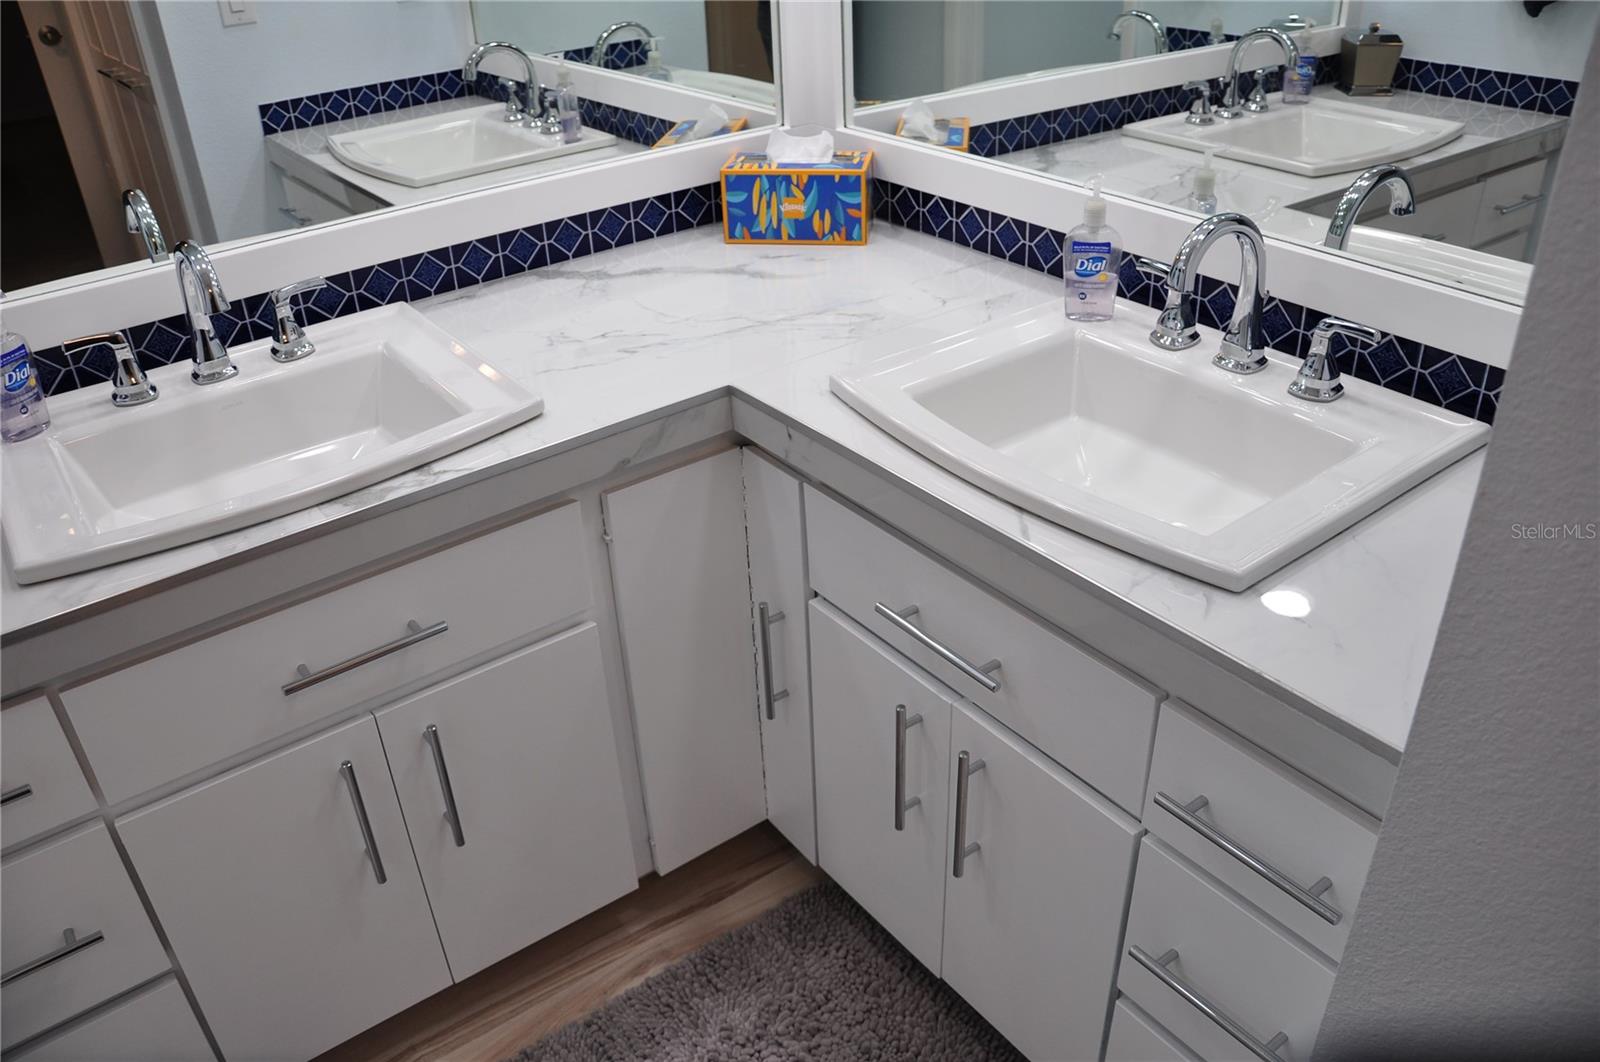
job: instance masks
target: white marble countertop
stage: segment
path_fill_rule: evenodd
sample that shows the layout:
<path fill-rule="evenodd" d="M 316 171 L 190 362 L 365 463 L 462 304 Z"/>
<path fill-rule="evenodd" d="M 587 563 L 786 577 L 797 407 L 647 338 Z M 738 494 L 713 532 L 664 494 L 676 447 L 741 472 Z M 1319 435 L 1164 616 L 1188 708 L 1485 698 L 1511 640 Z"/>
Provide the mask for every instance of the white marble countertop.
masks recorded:
<path fill-rule="evenodd" d="M 265 136 L 268 158 L 287 173 L 317 187 L 330 178 L 391 206 L 431 201 L 451 195 L 525 180 L 545 173 L 556 172 L 649 150 L 647 146 L 620 138 L 606 147 L 419 187 L 412 187 L 383 179 L 350 167 L 335 157 L 327 147 L 328 138 L 339 133 L 374 128 L 441 114 L 492 107 L 498 109 L 505 105 L 478 97 L 452 99 Z"/>
<path fill-rule="evenodd" d="M 1120 130 L 1003 154 L 995 160 L 1082 184 L 1100 174 L 1104 190 L 1199 213 L 1190 200 L 1195 176 L 1203 161 L 1203 153 L 1123 135 Z M 1327 233 L 1329 217 L 1302 208 L 1342 192 L 1354 177 L 1352 172 L 1311 178 L 1220 157 L 1215 158 L 1217 211 L 1238 211 L 1252 218 L 1268 234 L 1318 247 Z M 1464 122 L 1463 135 L 1440 147 L 1399 162 L 1415 170 L 1517 138 L 1561 130 L 1567 120 L 1558 116 L 1412 92 L 1397 92 L 1391 97 L 1349 97 L 1329 85 L 1316 88 L 1313 97 Z M 1352 234 L 1351 253 L 1360 254 L 1363 226 Z M 1500 261 L 1482 253 L 1451 247 L 1450 252 Z M 1268 97 L 1272 107 L 1282 107 L 1280 93 Z"/>
<path fill-rule="evenodd" d="M 1468 515 L 1481 458 L 1471 457 L 1244 593 L 1230 593 L 1190 580 L 1038 519 L 965 483 L 897 444 L 827 393 L 828 374 L 863 357 L 969 328 L 1060 297 L 1059 281 L 902 229 L 879 225 L 866 249 L 730 247 L 709 227 L 574 261 L 417 304 L 431 319 L 509 375 L 538 389 L 547 401 L 544 415 L 464 451 L 323 505 L 201 542 L 101 569 L 24 587 L 6 569 L 0 591 L 0 628 L 9 640 L 92 614 L 133 594 L 220 560 L 253 554 L 309 529 L 518 461 L 732 388 L 867 465 L 914 483 L 957 516 L 995 538 L 1105 592 L 1145 615 L 1395 751 L 1403 748 Z M 1118 312 L 1150 313 L 1125 303 Z"/>

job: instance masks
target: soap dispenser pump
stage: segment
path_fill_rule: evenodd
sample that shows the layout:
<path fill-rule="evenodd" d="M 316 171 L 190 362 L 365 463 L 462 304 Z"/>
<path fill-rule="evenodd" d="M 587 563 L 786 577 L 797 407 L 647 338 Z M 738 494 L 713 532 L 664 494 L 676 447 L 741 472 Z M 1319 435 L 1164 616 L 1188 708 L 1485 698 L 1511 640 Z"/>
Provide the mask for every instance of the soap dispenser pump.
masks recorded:
<path fill-rule="evenodd" d="M 652 36 L 647 40 L 646 51 L 646 60 L 640 72 L 643 76 L 655 80 L 667 81 L 671 80 L 670 73 L 665 67 L 661 58 L 661 50 L 662 37 Z"/>
<path fill-rule="evenodd" d="M 567 144 L 576 143 L 581 137 L 581 122 L 579 102 L 576 92 L 572 85 L 566 59 L 561 59 L 558 64 L 558 75 L 555 102 L 556 117 L 562 141 Z"/>
<path fill-rule="evenodd" d="M 1205 216 L 1210 216 L 1216 212 L 1218 204 L 1216 190 L 1217 175 L 1213 167 L 1214 149 L 1206 148 L 1201 165 L 1195 172 L 1192 179 L 1191 192 L 1188 205 Z"/>
<path fill-rule="evenodd" d="M 1067 234 L 1064 268 L 1066 292 L 1066 317 L 1079 321 L 1106 321 L 1113 317 L 1118 281 L 1118 269 L 1121 247 L 1120 235 L 1106 223 L 1107 205 L 1101 194 L 1102 177 L 1098 175 L 1089 182 L 1090 197 L 1084 207 L 1082 223 Z"/>

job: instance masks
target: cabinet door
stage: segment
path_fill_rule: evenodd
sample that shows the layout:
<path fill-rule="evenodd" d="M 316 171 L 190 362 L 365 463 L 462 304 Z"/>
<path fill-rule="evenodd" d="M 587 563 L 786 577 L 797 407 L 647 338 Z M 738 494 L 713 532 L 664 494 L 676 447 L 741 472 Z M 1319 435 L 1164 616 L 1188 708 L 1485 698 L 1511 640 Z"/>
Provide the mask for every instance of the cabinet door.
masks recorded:
<path fill-rule="evenodd" d="M 1139 824 L 981 713 L 963 704 L 956 707 L 952 729 L 951 814 L 943 957 L 943 978 L 1022 1051 L 1033 1059 L 1097 1059 L 1111 1004 L 1118 949 Z M 975 847 L 961 862 L 961 876 L 954 876 L 956 842 Z M 970 762 L 964 810 L 960 796 L 962 753 Z"/>
<path fill-rule="evenodd" d="M 800 482 L 752 449 L 743 451 L 745 510 L 749 555 L 753 621 L 756 633 L 759 708 L 768 818 L 802 854 L 816 861 L 810 689 L 807 663 L 806 604 L 809 597 L 805 569 Z"/>
<path fill-rule="evenodd" d="M 451 983 L 373 718 L 366 716 L 118 820 L 126 847 L 225 1057 L 233 1059 L 307 1059 Z"/>
<path fill-rule="evenodd" d="M 604 684 L 597 630 L 591 622 L 524 649 L 377 713 L 379 727 L 418 862 L 453 975 L 458 981 L 636 888 L 631 838 Z"/>
<path fill-rule="evenodd" d="M 749 587 L 739 450 L 729 450 L 604 494 L 617 613 L 634 716 L 641 773 L 656 869 L 664 874 L 765 819 L 766 813 L 749 612 Z"/>
<path fill-rule="evenodd" d="M 941 969 L 941 929 L 945 899 L 947 779 L 953 694 L 820 598 L 810 604 L 819 865 L 936 975 Z M 894 805 L 912 803 L 897 826 Z M 903 729 L 903 756 L 898 754 Z"/>

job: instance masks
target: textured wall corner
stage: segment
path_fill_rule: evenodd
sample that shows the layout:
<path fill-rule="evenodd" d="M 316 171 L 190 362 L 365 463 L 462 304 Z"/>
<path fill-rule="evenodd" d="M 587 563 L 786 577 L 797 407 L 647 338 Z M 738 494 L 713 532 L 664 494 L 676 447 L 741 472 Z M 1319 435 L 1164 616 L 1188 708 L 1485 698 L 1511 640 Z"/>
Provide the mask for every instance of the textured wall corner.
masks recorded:
<path fill-rule="evenodd" d="M 1593 48 L 1553 192 L 1551 210 L 1517 340 L 1515 369 L 1505 391 L 1463 550 L 1392 801 L 1315 1051 L 1316 1060 L 1592 1057 L 1600 1042 L 1600 537 L 1600 381 L 1594 311 L 1600 226 L 1600 47 Z"/>

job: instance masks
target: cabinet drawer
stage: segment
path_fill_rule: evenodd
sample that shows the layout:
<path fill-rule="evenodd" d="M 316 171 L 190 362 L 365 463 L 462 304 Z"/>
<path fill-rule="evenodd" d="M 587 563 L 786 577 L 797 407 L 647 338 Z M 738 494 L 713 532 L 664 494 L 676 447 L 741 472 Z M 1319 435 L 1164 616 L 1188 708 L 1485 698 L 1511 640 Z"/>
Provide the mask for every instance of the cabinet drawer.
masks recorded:
<path fill-rule="evenodd" d="M 811 585 L 823 596 L 1128 811 L 1139 809 L 1159 694 L 1082 644 L 1057 633 L 808 486 L 805 497 Z M 977 669 L 996 659 L 1000 665 L 986 677 L 999 688 L 993 690 L 927 645 L 930 640 Z M 899 623 L 883 613 L 918 609 Z M 904 629 L 913 625 L 922 637 Z"/>
<path fill-rule="evenodd" d="M 215 1057 L 179 984 L 170 977 L 63 1031 L 8 1058 L 20 1062 L 214 1062 Z"/>
<path fill-rule="evenodd" d="M 1157 841 L 1147 838 L 1141 843 L 1118 987 L 1150 1017 L 1202 1058 L 1216 1060 L 1251 1057 L 1243 1039 L 1271 1046 L 1285 1062 L 1309 1060 L 1336 969 L 1314 951 L 1297 942 L 1215 882 L 1184 865 Z M 1138 960 L 1141 955 L 1163 970 L 1172 983 L 1165 982 Z M 1287 1042 L 1271 1044 L 1280 1032 Z M 1208 1016 L 1200 1006 L 1209 1006 L 1216 1017 Z M 1226 1030 L 1225 1023 L 1233 1025 L 1237 1036 Z"/>
<path fill-rule="evenodd" d="M 571 504 L 391 569 L 64 692 L 61 697 L 109 803 L 114 804 L 260 744 L 304 728 L 322 718 L 584 611 L 591 601 L 577 505 Z M 449 628 L 294 693 L 284 692 L 303 663 L 314 675 L 407 637 L 409 620 L 425 632 L 443 622 Z"/>
<path fill-rule="evenodd" d="M 96 801 L 47 699 L 39 696 L 0 711 L 0 802 L 0 834 L 6 847 L 12 847 L 48 830 L 88 814 L 96 809 Z"/>
<path fill-rule="evenodd" d="M 1115 1006 L 1104 1056 L 1105 1062 L 1195 1062 L 1195 1056 L 1126 998 L 1119 998 Z"/>
<path fill-rule="evenodd" d="M 1161 711 L 1143 821 L 1150 831 L 1332 958 L 1340 959 L 1375 847 L 1379 822 L 1174 701 L 1168 701 Z M 1322 891 L 1314 888 L 1325 877 L 1331 884 Z M 1188 811 L 1201 796 L 1206 804 Z"/>
<path fill-rule="evenodd" d="M 1541 212 L 1546 160 L 1540 159 L 1533 162 L 1494 174 L 1483 181 L 1483 196 L 1474 243 L 1480 246 L 1513 232 L 1530 228 Z"/>
<path fill-rule="evenodd" d="M 0 864 L 0 949 L 6 982 L 0 989 L 0 1026 L 6 1048 L 169 969 L 168 960 L 103 823 L 97 822 Z M 75 934 L 76 947 L 63 940 L 67 929 Z"/>

